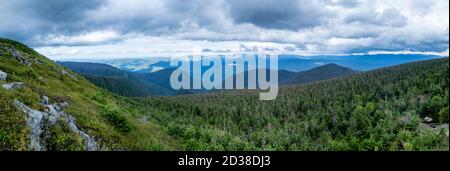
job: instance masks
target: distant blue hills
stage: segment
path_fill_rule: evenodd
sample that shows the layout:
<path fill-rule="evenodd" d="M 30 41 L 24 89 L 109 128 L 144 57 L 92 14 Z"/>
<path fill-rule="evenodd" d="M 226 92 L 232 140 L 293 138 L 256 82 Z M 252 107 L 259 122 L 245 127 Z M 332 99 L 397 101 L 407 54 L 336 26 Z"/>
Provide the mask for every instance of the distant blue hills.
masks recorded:
<path fill-rule="evenodd" d="M 295 72 L 305 71 L 319 66 L 332 63 L 360 71 L 366 71 L 391 66 L 416 61 L 427 60 L 429 59 L 440 58 L 440 56 L 413 54 L 401 54 L 397 55 L 391 54 L 380 54 L 376 55 L 358 55 L 336 56 L 327 55 L 319 56 L 309 56 L 287 55 L 279 55 L 279 70 L 285 70 Z M 118 60 L 112 59 L 111 60 L 95 61 L 93 62 L 108 64 L 123 70 L 142 73 L 149 73 L 168 68 L 171 68 L 169 58 L 159 58 L 158 60 L 142 58 L 144 59 L 131 59 L 127 60 L 123 59 Z"/>
<path fill-rule="evenodd" d="M 114 59 L 98 62 L 83 63 L 77 62 L 57 62 L 84 76 L 92 82 L 97 85 L 122 95 L 131 96 L 166 95 L 187 94 L 205 92 L 204 90 L 189 90 L 177 91 L 172 89 L 170 85 L 170 75 L 176 68 L 170 65 L 169 58 L 162 58 L 156 61 L 152 61 L 148 59 L 127 59 L 114 60 Z M 279 55 L 279 65 L 278 69 L 279 82 L 281 85 L 302 84 L 339 77 L 356 73 L 415 61 L 426 60 L 436 58 L 440 58 L 439 56 L 419 55 L 371 55 L 349 56 L 316 56 L 312 57 L 289 55 Z M 233 75 L 242 74 L 246 75 L 250 72 L 256 72 L 256 69 L 250 70 L 246 66 L 243 74 L 234 72 Z M 204 73 L 210 67 L 202 67 L 201 72 Z M 222 81 L 233 78 L 222 76 Z M 191 81 L 199 79 L 191 76 Z M 226 65 L 223 61 L 222 68 Z"/>

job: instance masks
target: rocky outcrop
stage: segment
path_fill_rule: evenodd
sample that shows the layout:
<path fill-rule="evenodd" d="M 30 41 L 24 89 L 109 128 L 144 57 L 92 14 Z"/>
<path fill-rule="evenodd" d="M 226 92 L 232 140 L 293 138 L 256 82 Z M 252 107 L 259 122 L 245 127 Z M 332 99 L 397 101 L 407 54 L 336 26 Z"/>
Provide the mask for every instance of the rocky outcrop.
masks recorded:
<path fill-rule="evenodd" d="M 0 80 L 1 80 L 5 81 L 7 78 L 7 73 L 3 72 L 4 71 L 0 70 Z"/>
<path fill-rule="evenodd" d="M 31 62 L 28 60 L 27 59 L 21 52 L 16 50 L 16 49 L 6 46 L 1 46 L 0 44 L 0 49 L 2 49 L 10 53 L 11 56 L 15 58 L 20 62 L 25 65 L 30 66 L 31 66 Z"/>
<path fill-rule="evenodd" d="M 80 130 L 76 125 L 75 118 L 68 114 L 63 111 L 61 106 L 55 103 L 53 104 L 49 104 L 49 99 L 45 95 L 41 99 L 41 105 L 47 109 L 46 111 L 40 111 L 34 110 L 25 105 L 19 101 L 15 99 L 14 105 L 19 109 L 28 115 L 27 123 L 30 128 L 30 141 L 29 150 L 40 151 L 46 150 L 45 146 L 42 142 L 40 137 L 44 131 L 42 129 L 44 126 L 44 124 L 50 124 L 50 126 L 55 126 L 58 121 L 62 121 L 66 123 L 71 131 L 80 136 L 84 140 L 85 144 L 85 150 L 90 151 L 94 151 L 98 150 L 97 144 L 94 139 L 86 133 Z M 68 105 L 68 102 L 60 103 L 61 104 Z"/>
<path fill-rule="evenodd" d="M 74 75 L 68 71 L 64 70 L 61 70 L 61 74 L 64 76 L 68 76 L 70 78 L 74 80 L 78 80 L 75 75 Z"/>
<path fill-rule="evenodd" d="M 7 83 L 2 85 L 2 88 L 8 90 L 23 89 L 24 87 L 24 83 L 22 82 L 14 82 L 12 83 Z"/>
<path fill-rule="evenodd" d="M 27 119 L 27 123 L 30 129 L 30 142 L 29 149 L 35 151 L 40 151 L 45 150 L 45 146 L 41 144 L 41 142 L 40 138 L 42 133 L 43 119 L 46 115 L 46 113 L 35 110 L 32 109 L 15 99 L 14 104 L 15 106 L 28 115 Z"/>

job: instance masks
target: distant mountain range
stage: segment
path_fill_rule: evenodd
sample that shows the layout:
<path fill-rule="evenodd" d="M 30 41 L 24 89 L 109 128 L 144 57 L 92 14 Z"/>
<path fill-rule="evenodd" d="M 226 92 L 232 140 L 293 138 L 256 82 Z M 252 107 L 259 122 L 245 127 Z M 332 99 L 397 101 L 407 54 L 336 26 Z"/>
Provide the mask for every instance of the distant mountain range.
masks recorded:
<path fill-rule="evenodd" d="M 173 90 L 170 84 L 170 77 L 175 68 L 169 68 L 151 72 L 136 71 L 132 72 L 119 69 L 105 64 L 80 62 L 58 62 L 58 64 L 65 66 L 89 80 L 96 85 L 104 88 L 120 95 L 136 97 L 140 96 L 157 95 L 167 95 L 188 94 L 206 92 L 206 90 Z M 327 64 L 305 71 L 295 72 L 284 70 L 279 70 L 278 75 L 280 85 L 304 84 L 353 74 L 357 72 L 349 68 L 340 66 L 336 64 Z M 238 73 L 232 78 L 223 79 L 223 84 L 226 79 L 232 79 L 239 74 L 244 74 L 246 88 L 247 88 L 248 76 L 248 72 L 257 72 L 257 70 L 252 70 L 242 73 Z M 156 66 L 165 65 L 164 62 L 157 62 Z M 205 72 L 206 68 L 201 71 Z M 195 78 L 191 78 L 193 81 Z"/>
<path fill-rule="evenodd" d="M 333 64 L 328 64 L 305 71 L 302 71 L 295 74 L 286 76 L 286 77 L 290 77 L 288 79 L 284 78 L 285 79 L 280 80 L 280 85 L 304 84 L 323 80 L 332 79 L 338 77 L 340 77 L 353 74 L 358 73 L 358 71 L 332 63 Z"/>
<path fill-rule="evenodd" d="M 284 70 L 294 72 L 306 71 L 319 66 L 332 63 L 354 69 L 360 71 L 367 71 L 380 68 L 401 64 L 410 62 L 440 58 L 440 56 L 413 54 L 397 54 L 399 55 L 389 54 L 363 55 L 333 55 L 311 56 L 288 55 L 280 55 L 278 60 L 279 70 Z M 160 57 L 158 58 L 145 58 L 123 59 L 113 59 L 91 60 L 70 60 L 77 62 L 86 62 L 107 64 L 126 71 L 142 73 L 152 73 L 163 69 L 172 68 L 170 65 L 170 58 L 166 57 Z"/>
<path fill-rule="evenodd" d="M 75 62 L 58 62 L 58 64 L 65 66 L 69 68 L 73 71 L 83 76 L 90 81 L 96 85 L 102 87 L 120 95 L 129 96 L 163 95 L 172 95 L 177 93 L 171 89 L 169 80 L 171 71 L 174 69 L 167 69 L 160 71 L 156 73 L 138 73 L 121 70 L 111 66 L 104 64 L 95 63 Z"/>
<path fill-rule="evenodd" d="M 167 81 L 168 69 L 146 74 L 124 71 L 103 64 L 83 63 L 61 63 L 76 71 L 84 73 L 84 77 L 54 62 L 23 44 L 12 40 L 0 38 L 0 150 L 5 151 L 203 151 L 347 151 L 355 150 L 368 151 L 448 151 L 449 65 L 448 57 L 444 58 L 410 63 L 374 70 L 310 84 L 280 87 L 277 98 L 271 101 L 258 100 L 260 91 L 228 91 L 215 93 L 162 97 L 130 98 L 111 93 L 104 88 L 130 95 L 141 95 L 164 92 L 164 85 Z M 338 63 L 328 65 L 302 72 L 279 70 L 280 81 L 293 80 L 303 83 L 333 77 L 340 73 L 350 73 L 350 70 Z M 103 88 L 94 85 L 85 78 L 92 80 Z"/>

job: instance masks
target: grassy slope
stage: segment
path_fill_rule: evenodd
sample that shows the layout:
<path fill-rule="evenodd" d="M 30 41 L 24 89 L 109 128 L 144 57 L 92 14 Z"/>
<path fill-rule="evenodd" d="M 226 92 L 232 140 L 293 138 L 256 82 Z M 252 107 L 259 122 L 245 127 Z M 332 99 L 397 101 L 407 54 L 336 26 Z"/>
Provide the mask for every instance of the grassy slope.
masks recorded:
<path fill-rule="evenodd" d="M 33 50 L 20 43 L 5 39 L 0 39 L 0 45 L 14 48 L 19 51 L 30 61 L 32 61 L 32 66 L 27 66 L 22 64 L 8 53 L 5 51 L 2 57 L 0 55 L 0 69 L 8 74 L 8 78 L 6 82 L 14 82 L 19 81 L 25 83 L 25 88 L 21 90 L 7 91 L 1 88 L 0 89 L 0 150 L 27 150 L 28 136 L 29 131 L 26 125 L 26 116 L 17 110 L 13 105 L 14 99 L 18 99 L 34 109 L 43 110 L 40 104 L 40 97 L 44 95 L 49 97 L 51 102 L 60 102 L 64 100 L 68 101 L 70 105 L 65 111 L 76 118 L 77 123 L 80 128 L 95 138 L 103 149 L 108 150 L 169 150 L 177 148 L 176 141 L 162 131 L 160 127 L 152 123 L 142 123 L 137 120 L 140 115 L 118 105 L 126 99 L 112 94 L 95 86 L 82 77 L 79 76 L 65 68 L 56 64 Z M 80 139 L 77 135 L 73 135 L 62 125 L 49 131 L 54 135 L 47 143 L 49 149 L 60 150 L 80 150 L 82 145 Z M 122 129 L 115 124 L 118 117 L 125 125 L 130 130 Z M 70 77 L 61 73 L 63 69 L 74 75 L 76 79 Z M 115 116 L 111 118 L 109 114 L 111 113 Z M 1 85 L 6 81 L 1 81 Z"/>
<path fill-rule="evenodd" d="M 447 109 L 448 115 L 448 59 L 435 60 L 408 64 L 311 84 L 281 88 L 277 101 L 259 101 L 257 91 L 243 91 L 213 94 L 166 97 L 152 97 L 144 99 L 136 99 L 117 96 L 96 87 L 80 76 L 75 80 L 60 73 L 65 69 L 19 43 L 0 39 L 0 45 L 13 47 L 28 55 L 29 60 L 34 62 L 31 68 L 21 64 L 7 53 L 0 57 L 0 69 L 9 74 L 7 82 L 23 81 L 27 87 L 23 90 L 7 91 L 0 89 L 0 150 L 26 150 L 28 142 L 28 129 L 25 122 L 25 116 L 12 105 L 13 99 L 18 99 L 34 109 L 40 109 L 40 96 L 46 95 L 53 101 L 69 100 L 70 106 L 65 111 L 75 117 L 80 128 L 95 137 L 105 150 L 172 150 L 176 149 L 199 150 L 448 150 L 448 140 L 442 132 L 434 132 L 423 128 L 420 123 L 422 117 L 429 115 L 435 118 Z M 63 124 L 49 130 L 54 136 L 48 140 L 48 146 L 55 150 L 81 150 L 80 138 L 68 132 Z M 141 123 L 137 119 L 145 116 L 149 118 L 150 123 Z M 439 122 L 448 123 L 448 118 Z M 170 137 L 180 137 L 178 141 Z"/>

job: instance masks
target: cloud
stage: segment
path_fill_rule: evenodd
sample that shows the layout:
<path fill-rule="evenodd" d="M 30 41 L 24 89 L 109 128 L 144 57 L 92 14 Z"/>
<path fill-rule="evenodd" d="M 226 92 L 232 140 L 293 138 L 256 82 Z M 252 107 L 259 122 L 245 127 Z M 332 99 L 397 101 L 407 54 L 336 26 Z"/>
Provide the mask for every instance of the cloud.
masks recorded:
<path fill-rule="evenodd" d="M 285 0 L 271 1 L 249 0 L 244 1 L 240 0 L 230 0 L 229 8 L 231 15 L 236 23 L 249 23 L 263 28 L 274 29 L 280 29 L 297 30 L 321 25 L 326 23 L 331 14 L 329 11 L 322 7 L 322 3 L 320 1 L 300 0 Z"/>
<path fill-rule="evenodd" d="M 216 52 L 227 52 L 231 50 L 242 48 L 247 51 L 252 51 L 257 45 L 269 49 L 276 49 L 296 53 L 354 53 L 374 51 L 388 51 L 441 52 L 448 49 L 449 25 L 449 0 L 412 0 L 408 1 L 392 0 L 251 0 L 244 1 L 236 0 L 190 0 L 186 1 L 176 0 L 83 0 L 79 1 L 63 0 L 51 0 L 43 2 L 36 0 L 0 0 L 0 21 L 0 36 L 18 40 L 34 47 L 53 49 L 59 48 L 71 51 L 69 47 L 88 48 L 90 52 L 100 52 L 93 47 L 99 46 L 120 48 L 122 46 L 131 46 L 129 42 L 144 39 L 149 44 L 170 42 L 172 51 L 186 51 L 186 42 L 204 46 L 213 43 L 215 47 L 203 47 Z M 253 46 L 247 42 L 260 42 Z M 148 52 L 155 52 L 159 49 L 152 49 Z M 73 53 L 85 53 L 80 50 Z M 238 46 L 244 43 L 246 47 Z M 152 45 L 144 45 L 151 47 L 157 48 Z M 115 52 L 113 49 L 108 54 Z"/>
<path fill-rule="evenodd" d="M 36 37 L 36 41 L 41 42 L 46 45 L 49 46 L 69 45 L 71 46 L 88 45 L 105 44 L 114 43 L 120 41 L 123 37 L 116 32 L 114 31 L 95 31 L 93 32 L 89 32 L 71 36 L 59 35 L 55 35 L 51 34 L 44 37 Z"/>
<path fill-rule="evenodd" d="M 362 12 L 360 11 L 349 14 L 344 20 L 347 24 L 350 23 L 356 23 L 364 25 L 373 25 L 378 26 L 382 25 L 385 26 L 398 27 L 402 27 L 406 25 L 408 20 L 408 18 L 404 16 L 401 12 L 394 8 L 388 8 L 390 9 L 385 9 L 381 12 L 377 12 L 373 10 L 371 10 L 367 12 Z"/>
<path fill-rule="evenodd" d="M 1 0 L 0 4 L 0 19 L 2 23 L 0 26 L 0 35 L 5 35 L 35 45 L 40 43 L 31 41 L 33 36 L 46 34 L 55 33 L 68 35 L 84 31 L 90 28 L 83 22 L 90 16 L 86 16 L 87 11 L 95 9 L 101 5 L 102 0 L 67 1 L 69 0 L 49 0 L 44 2 L 37 0 L 17 0 L 11 1 L 5 0 Z"/>

